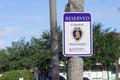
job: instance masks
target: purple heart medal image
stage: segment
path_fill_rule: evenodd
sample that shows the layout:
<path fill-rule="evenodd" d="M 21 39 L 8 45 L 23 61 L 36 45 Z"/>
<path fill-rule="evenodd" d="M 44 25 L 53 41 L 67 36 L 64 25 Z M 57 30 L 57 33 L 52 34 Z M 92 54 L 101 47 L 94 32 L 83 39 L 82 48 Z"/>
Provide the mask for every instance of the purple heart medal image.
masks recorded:
<path fill-rule="evenodd" d="M 65 12 L 63 15 L 63 37 L 62 35 L 63 41 L 63 52 L 64 56 L 69 56 L 67 57 L 72 56 L 91 56 L 93 51 L 92 48 L 93 50 L 92 34 L 91 19 L 91 15 L 90 13 L 74 12 L 75 13 L 71 12 Z"/>
<path fill-rule="evenodd" d="M 76 41 L 79 41 L 81 38 L 83 33 L 80 27 L 75 27 L 72 33 L 73 37 Z"/>

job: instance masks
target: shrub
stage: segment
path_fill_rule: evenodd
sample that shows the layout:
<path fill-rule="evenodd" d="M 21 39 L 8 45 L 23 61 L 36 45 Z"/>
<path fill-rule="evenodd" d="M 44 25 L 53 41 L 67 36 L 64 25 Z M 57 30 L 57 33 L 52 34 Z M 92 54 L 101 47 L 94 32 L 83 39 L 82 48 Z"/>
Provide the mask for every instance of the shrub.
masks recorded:
<path fill-rule="evenodd" d="M 12 70 L 14 71 L 10 71 L 3 73 L 2 77 L 0 77 L 0 80 L 19 80 L 19 78 L 24 78 L 24 80 L 35 80 L 33 75 L 30 71 L 24 70 Z"/>

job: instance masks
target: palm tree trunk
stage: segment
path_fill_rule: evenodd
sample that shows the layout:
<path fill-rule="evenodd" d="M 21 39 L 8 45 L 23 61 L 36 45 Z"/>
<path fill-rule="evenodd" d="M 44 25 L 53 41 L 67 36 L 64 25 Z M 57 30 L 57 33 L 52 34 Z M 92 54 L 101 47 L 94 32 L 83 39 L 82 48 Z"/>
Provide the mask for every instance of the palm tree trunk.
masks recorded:
<path fill-rule="evenodd" d="M 52 80 L 59 80 L 59 61 L 58 48 L 58 41 L 57 28 L 57 23 L 56 10 L 56 0 L 50 0 L 50 25 L 51 39 L 51 53 L 52 61 L 51 59 L 52 69 L 52 74 L 51 77 L 52 75 Z"/>
<path fill-rule="evenodd" d="M 119 78 L 119 66 L 118 68 L 119 64 L 119 60 L 117 60 L 116 63 L 116 80 L 120 79 Z"/>
<path fill-rule="evenodd" d="M 67 60 L 67 80 L 83 80 L 83 59 L 81 57 L 75 56 L 77 57 L 69 57 Z M 65 8 L 65 12 L 83 12 L 84 10 L 84 0 L 69 0 Z"/>

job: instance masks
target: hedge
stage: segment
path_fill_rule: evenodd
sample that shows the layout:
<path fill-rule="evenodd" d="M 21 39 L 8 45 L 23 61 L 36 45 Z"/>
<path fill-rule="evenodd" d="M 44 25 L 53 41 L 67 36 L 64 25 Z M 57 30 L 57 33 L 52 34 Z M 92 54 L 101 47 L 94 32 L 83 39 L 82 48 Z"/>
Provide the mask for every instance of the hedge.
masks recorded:
<path fill-rule="evenodd" d="M 12 70 L 14 71 L 10 71 L 3 73 L 2 77 L 0 77 L 0 80 L 19 80 L 19 78 L 24 78 L 24 80 L 35 80 L 34 76 L 30 71 L 26 70 Z"/>

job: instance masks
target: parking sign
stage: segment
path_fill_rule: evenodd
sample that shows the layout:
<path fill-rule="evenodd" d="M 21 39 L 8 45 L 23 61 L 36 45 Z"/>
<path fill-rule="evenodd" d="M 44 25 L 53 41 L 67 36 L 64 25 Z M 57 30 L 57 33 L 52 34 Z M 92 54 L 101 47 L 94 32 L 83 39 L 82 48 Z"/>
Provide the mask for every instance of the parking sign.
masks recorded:
<path fill-rule="evenodd" d="M 73 12 L 65 12 L 63 15 L 63 52 L 64 56 L 91 56 L 93 51 L 92 48 L 93 50 L 92 34 L 91 19 L 91 14 L 89 13 L 77 12 L 71 13 Z"/>

